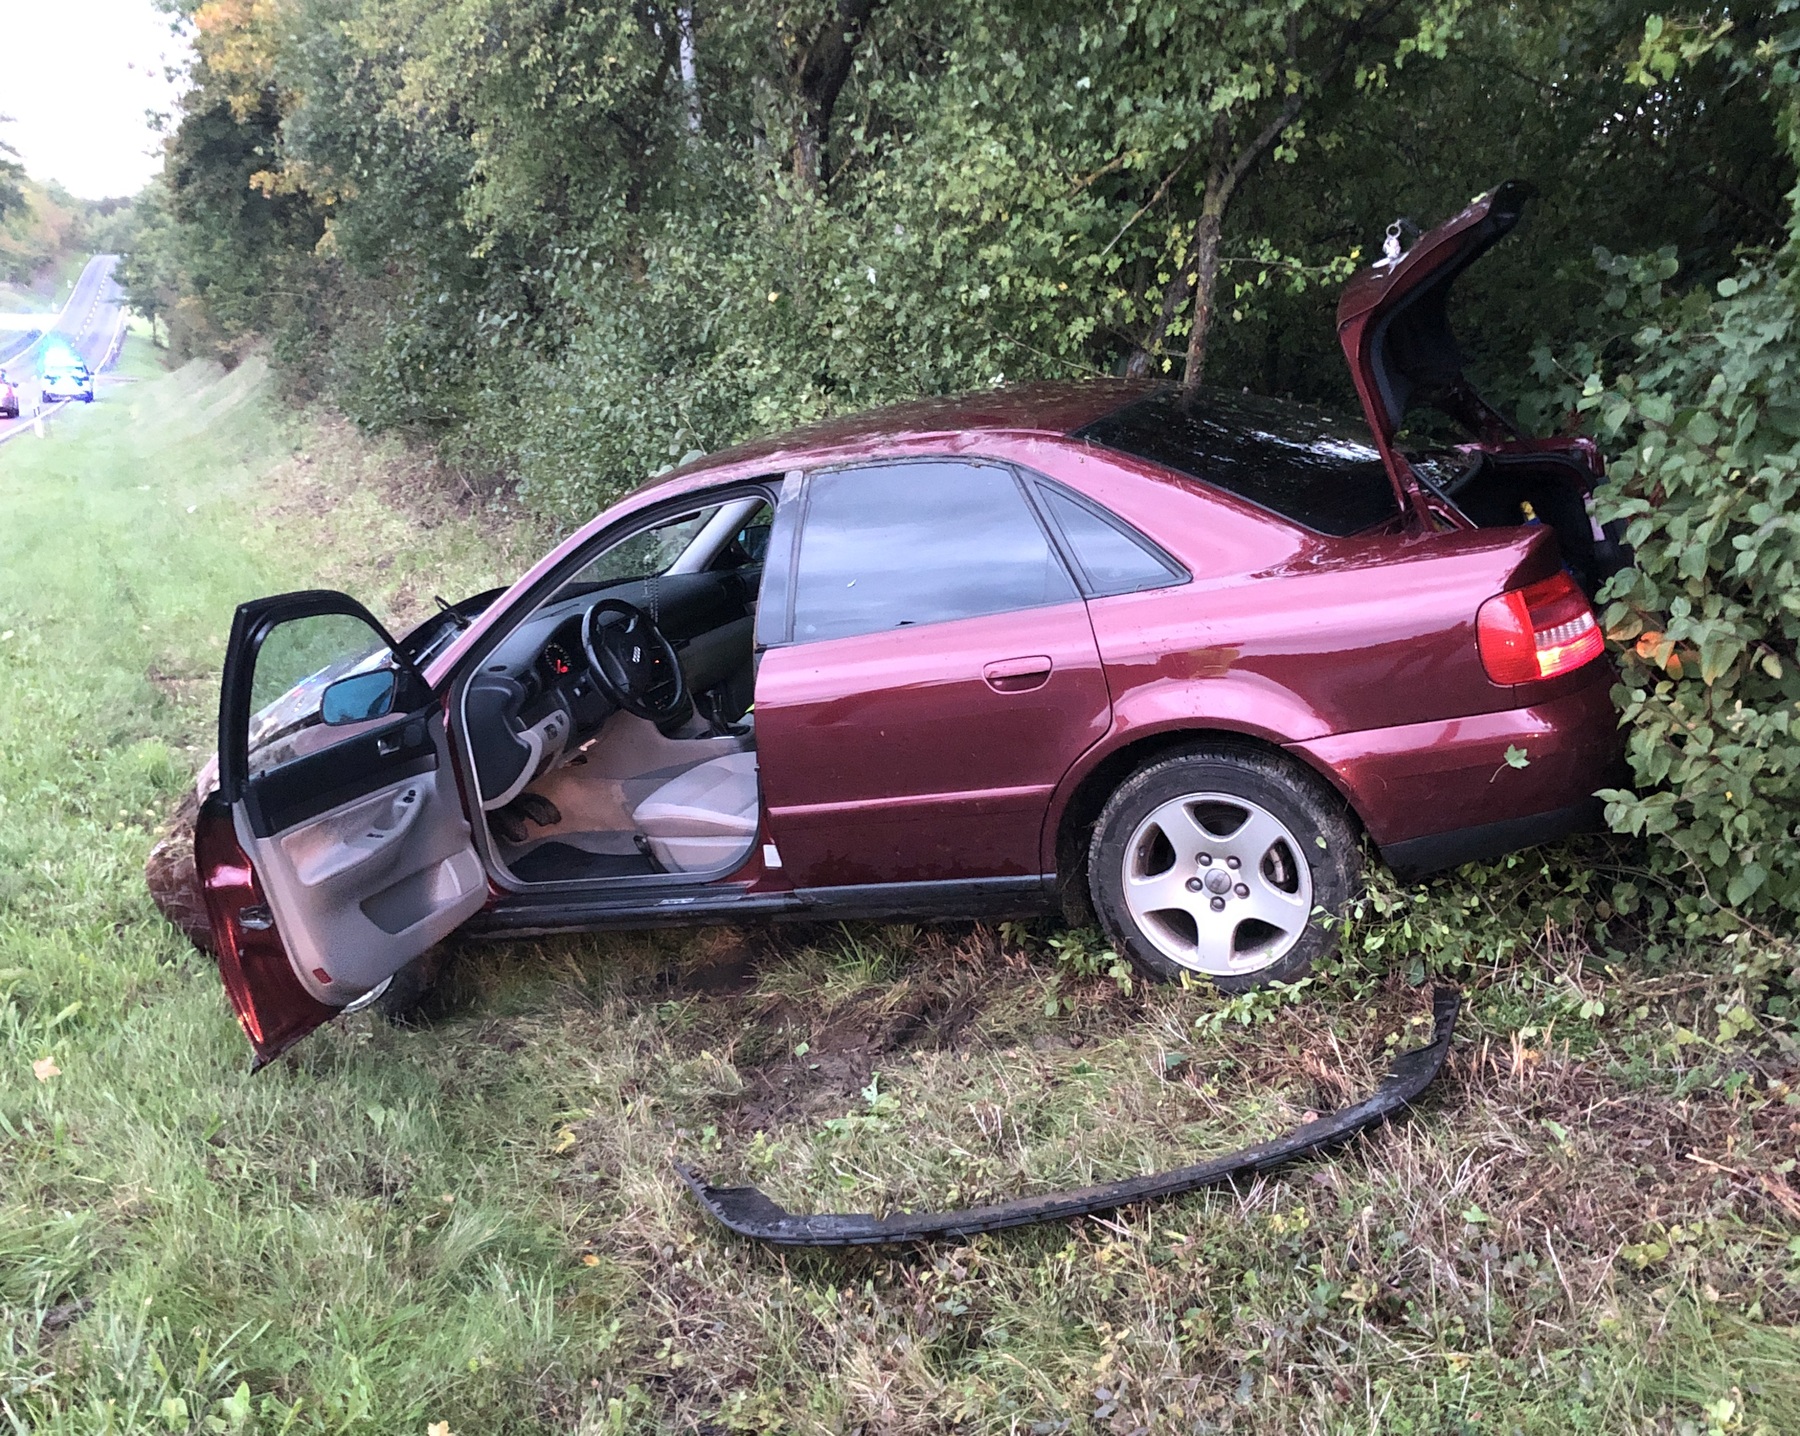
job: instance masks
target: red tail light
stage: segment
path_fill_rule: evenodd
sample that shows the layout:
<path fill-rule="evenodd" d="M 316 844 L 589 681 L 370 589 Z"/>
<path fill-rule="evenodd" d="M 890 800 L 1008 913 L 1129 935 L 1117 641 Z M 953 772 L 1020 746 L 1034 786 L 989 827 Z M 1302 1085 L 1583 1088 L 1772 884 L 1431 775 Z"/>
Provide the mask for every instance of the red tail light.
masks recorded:
<path fill-rule="evenodd" d="M 1493 597 L 1482 604 L 1477 617 L 1478 649 L 1488 676 L 1497 684 L 1509 685 L 1553 677 L 1578 668 L 1603 653 L 1604 641 L 1593 611 L 1584 594 L 1565 571 L 1549 578 Z"/>

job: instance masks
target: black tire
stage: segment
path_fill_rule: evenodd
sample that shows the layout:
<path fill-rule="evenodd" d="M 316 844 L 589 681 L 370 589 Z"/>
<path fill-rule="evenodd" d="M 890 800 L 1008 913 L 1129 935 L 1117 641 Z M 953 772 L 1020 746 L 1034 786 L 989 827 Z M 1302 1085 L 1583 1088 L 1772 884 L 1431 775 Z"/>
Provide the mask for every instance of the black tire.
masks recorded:
<path fill-rule="evenodd" d="M 424 1017 L 423 1009 L 446 965 L 446 952 L 440 944 L 412 960 L 395 972 L 387 988 L 372 1005 L 375 1011 L 391 1025 L 404 1028 L 418 1026 Z"/>
<path fill-rule="evenodd" d="M 1276 754 L 1218 743 L 1184 749 L 1140 769 L 1117 788 L 1095 824 L 1088 852 L 1089 888 L 1101 925 L 1118 949 L 1153 981 L 1205 975 L 1222 991 L 1235 993 L 1300 978 L 1336 941 L 1321 914 L 1337 915 L 1362 886 L 1362 858 L 1356 824 L 1340 799 L 1323 781 Z M 1216 844 L 1228 852 L 1235 839 L 1246 852 L 1258 847 L 1271 817 L 1281 830 L 1254 875 L 1232 872 L 1229 886 L 1213 891 L 1231 858 L 1214 865 L 1206 835 L 1215 825 L 1227 832 Z M 1158 814 L 1186 815 L 1202 838 L 1188 868 L 1156 820 Z M 1192 895 L 1177 898 L 1185 907 L 1135 914 L 1176 889 Z M 1286 903 L 1274 927 L 1258 915 Z M 1140 887 L 1127 897 L 1127 863 Z M 1221 931 L 1227 960 L 1219 961 Z M 1180 801 L 1206 794 L 1197 805 Z M 1192 928 L 1192 950 L 1182 954 Z"/>

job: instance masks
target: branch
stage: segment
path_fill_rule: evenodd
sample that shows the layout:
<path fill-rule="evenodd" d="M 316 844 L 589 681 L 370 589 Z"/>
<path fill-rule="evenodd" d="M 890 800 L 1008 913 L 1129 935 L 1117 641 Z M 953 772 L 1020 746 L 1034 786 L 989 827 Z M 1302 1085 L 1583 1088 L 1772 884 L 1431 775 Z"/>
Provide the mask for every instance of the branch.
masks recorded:
<path fill-rule="evenodd" d="M 802 55 L 797 75 L 803 98 L 820 130 L 828 129 L 837 98 L 848 77 L 863 30 L 880 0 L 840 0 Z"/>
<path fill-rule="evenodd" d="M 1119 154 L 1085 177 L 1077 179 L 1071 186 L 1066 197 L 1071 197 L 1093 184 L 1106 175 L 1120 168 L 1127 161 L 1128 151 L 1121 151 Z"/>
<path fill-rule="evenodd" d="M 1237 154 L 1222 177 L 1228 193 L 1234 189 L 1250 168 L 1293 122 L 1298 116 L 1305 103 L 1305 92 L 1297 89 L 1286 101 L 1278 113 L 1261 132 Z"/>
<path fill-rule="evenodd" d="M 1126 222 L 1095 258 L 1104 258 L 1139 220 L 1165 197 L 1171 185 L 1193 157 L 1191 148 L 1164 178 L 1154 193 Z"/>
<path fill-rule="evenodd" d="M 1776 224 L 1781 224 L 1781 216 L 1768 206 L 1734 186 L 1719 180 L 1697 169 L 1686 171 L 1686 177 L 1719 196 L 1760 218 Z"/>
<path fill-rule="evenodd" d="M 1391 1 L 1364 19 L 1353 20 L 1345 26 L 1331 60 L 1289 96 L 1278 113 L 1260 133 L 1235 157 L 1225 175 L 1229 190 L 1234 189 L 1251 167 L 1295 120 L 1306 103 L 1309 91 L 1315 92 L 1330 83 L 1343 68 L 1353 47 L 1368 31 L 1378 27 L 1399 8 L 1401 0 Z M 1289 59 L 1295 56 L 1295 37 L 1290 29 Z"/>

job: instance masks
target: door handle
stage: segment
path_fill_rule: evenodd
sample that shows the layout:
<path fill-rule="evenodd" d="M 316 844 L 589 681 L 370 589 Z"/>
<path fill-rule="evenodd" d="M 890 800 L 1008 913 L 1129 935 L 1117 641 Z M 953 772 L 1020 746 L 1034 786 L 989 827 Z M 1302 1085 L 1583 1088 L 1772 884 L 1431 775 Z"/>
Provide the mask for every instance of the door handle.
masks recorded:
<path fill-rule="evenodd" d="M 1034 655 L 990 662 L 984 666 L 983 675 L 988 685 L 997 692 L 1012 693 L 1034 690 L 1046 683 L 1053 670 L 1053 660 L 1047 655 Z"/>
<path fill-rule="evenodd" d="M 426 807 L 424 788 L 413 783 L 391 798 L 384 812 L 347 832 L 336 833 L 316 851 L 306 854 L 295 861 L 295 874 L 302 886 L 314 888 L 354 872 L 361 874 L 378 873 L 399 856 L 399 847 Z"/>

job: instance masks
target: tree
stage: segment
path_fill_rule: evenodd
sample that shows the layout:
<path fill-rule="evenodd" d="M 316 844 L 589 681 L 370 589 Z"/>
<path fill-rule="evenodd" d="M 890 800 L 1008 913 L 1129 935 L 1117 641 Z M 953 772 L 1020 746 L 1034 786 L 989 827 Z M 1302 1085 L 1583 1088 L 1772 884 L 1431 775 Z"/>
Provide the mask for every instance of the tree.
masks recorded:
<path fill-rule="evenodd" d="M 0 139 L 0 221 L 4 221 L 10 214 L 23 209 L 27 203 L 23 183 L 26 171 L 17 159 L 17 150 Z M 8 117 L 0 116 L 0 124 L 10 123 Z"/>

